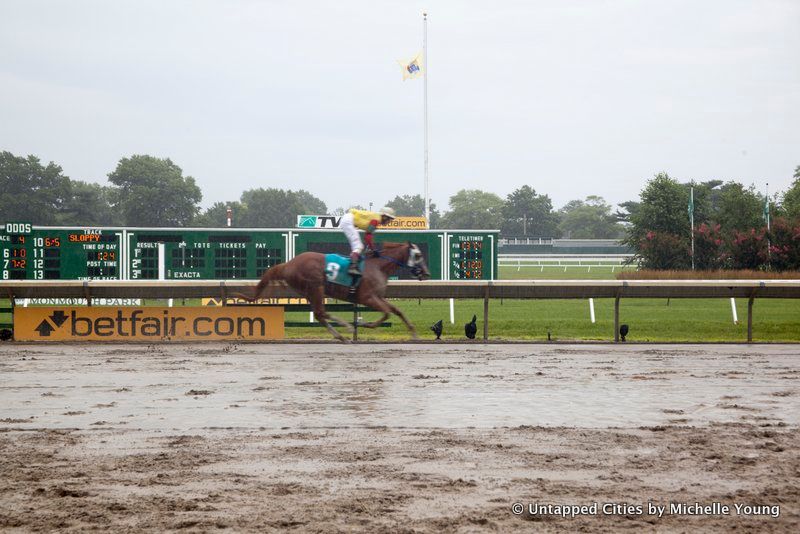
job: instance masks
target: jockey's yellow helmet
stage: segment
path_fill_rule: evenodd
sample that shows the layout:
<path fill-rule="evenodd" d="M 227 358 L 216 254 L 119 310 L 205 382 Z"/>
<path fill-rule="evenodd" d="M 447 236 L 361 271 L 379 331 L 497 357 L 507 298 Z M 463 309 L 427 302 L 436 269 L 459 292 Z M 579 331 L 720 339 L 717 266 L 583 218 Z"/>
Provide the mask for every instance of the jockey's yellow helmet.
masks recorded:
<path fill-rule="evenodd" d="M 380 215 L 385 216 L 391 219 L 395 219 L 396 218 L 396 214 L 394 209 L 390 207 L 382 207 L 379 212 Z"/>

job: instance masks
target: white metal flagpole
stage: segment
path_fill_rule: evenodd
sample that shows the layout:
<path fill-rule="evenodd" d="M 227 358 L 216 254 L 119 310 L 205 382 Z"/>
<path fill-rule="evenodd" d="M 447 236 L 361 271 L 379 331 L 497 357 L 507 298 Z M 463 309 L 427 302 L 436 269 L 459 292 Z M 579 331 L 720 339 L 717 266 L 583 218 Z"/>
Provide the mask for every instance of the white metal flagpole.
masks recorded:
<path fill-rule="evenodd" d="M 428 80 L 428 65 L 427 61 L 428 57 L 427 48 L 427 13 L 423 12 L 423 62 L 424 108 L 424 197 L 425 211 L 424 215 L 429 227 L 431 222 L 429 218 L 430 212 L 429 185 L 429 166 L 428 162 L 429 158 L 428 139 L 428 98 L 427 94 Z"/>

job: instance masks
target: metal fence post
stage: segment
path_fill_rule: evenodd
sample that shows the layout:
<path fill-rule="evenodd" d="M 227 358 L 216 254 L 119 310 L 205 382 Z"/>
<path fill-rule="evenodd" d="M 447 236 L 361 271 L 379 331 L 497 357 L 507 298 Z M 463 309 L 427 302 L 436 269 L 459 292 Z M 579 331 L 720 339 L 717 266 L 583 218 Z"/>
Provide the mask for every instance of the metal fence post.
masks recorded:
<path fill-rule="evenodd" d="M 748 300 L 748 309 L 747 332 L 747 339 L 748 343 L 752 342 L 752 325 L 753 313 L 754 295 L 751 295 Z"/>
<path fill-rule="evenodd" d="M 353 304 L 353 340 L 354 342 L 358 340 L 358 306 L 357 304 Z"/>
<path fill-rule="evenodd" d="M 489 286 L 487 285 L 485 289 L 484 300 L 484 307 L 483 311 L 484 313 L 483 338 L 486 342 L 488 339 L 489 302 Z"/>

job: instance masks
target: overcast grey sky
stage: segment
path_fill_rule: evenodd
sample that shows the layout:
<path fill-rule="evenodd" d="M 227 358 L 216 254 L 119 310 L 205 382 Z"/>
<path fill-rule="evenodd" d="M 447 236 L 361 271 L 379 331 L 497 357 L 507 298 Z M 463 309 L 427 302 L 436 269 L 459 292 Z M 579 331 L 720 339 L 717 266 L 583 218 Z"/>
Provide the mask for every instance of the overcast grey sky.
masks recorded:
<path fill-rule="evenodd" d="M 459 188 L 480 188 L 504 196 L 525 183 L 550 196 L 556 206 L 596 193 L 615 203 L 636 198 L 647 179 L 662 170 L 681 180 L 735 180 L 773 191 L 787 188 L 800 161 L 800 0 L 522 1 L 199 1 L 65 1 L 1 0 L 0 5 L 0 149 L 59 163 L 70 178 L 103 183 L 120 158 L 138 153 L 170 158 L 196 179 L 204 194 L 203 205 L 237 199 L 243 190 L 259 186 L 309 190 L 333 208 L 355 204 L 381 204 L 399 194 L 423 194 L 422 80 L 403 81 L 397 59 L 412 56 L 422 47 L 422 11 L 428 9 L 431 197 L 442 208 Z"/>

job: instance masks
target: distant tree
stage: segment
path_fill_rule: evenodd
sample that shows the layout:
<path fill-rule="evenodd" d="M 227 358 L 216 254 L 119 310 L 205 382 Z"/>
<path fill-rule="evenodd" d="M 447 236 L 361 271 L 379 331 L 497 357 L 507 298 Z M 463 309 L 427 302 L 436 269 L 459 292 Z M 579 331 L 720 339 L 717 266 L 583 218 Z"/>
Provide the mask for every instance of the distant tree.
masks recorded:
<path fill-rule="evenodd" d="M 730 181 L 719 188 L 716 199 L 716 208 L 712 218 L 721 228 L 723 232 L 729 232 L 733 230 L 743 230 L 759 227 L 764 224 L 763 215 L 764 200 L 762 196 L 756 193 L 754 186 L 746 189 L 739 183 Z"/>
<path fill-rule="evenodd" d="M 421 195 L 405 195 L 401 196 L 397 195 L 393 200 L 387 202 L 386 206 L 394 209 L 398 216 L 414 216 L 419 217 L 424 216 L 425 209 L 424 200 Z M 429 223 L 431 228 L 438 228 L 441 216 L 434 202 L 430 202 L 430 219 Z"/>
<path fill-rule="evenodd" d="M 688 242 L 690 235 L 690 228 L 688 212 L 689 189 L 664 173 L 659 173 L 649 181 L 641 193 L 639 205 L 636 211 L 630 215 L 630 225 L 627 230 L 628 240 L 633 247 L 649 232 L 657 232 L 674 235 Z M 703 222 L 701 218 L 697 217 L 699 199 L 695 196 L 695 214 L 696 223 Z"/>
<path fill-rule="evenodd" d="M 339 217 L 349 212 L 350 209 L 364 210 L 368 209 L 360 205 L 356 204 L 348 207 L 347 208 L 343 207 L 338 207 L 330 211 L 330 215 Z"/>
<path fill-rule="evenodd" d="M 710 213 L 716 213 L 719 207 L 719 199 L 721 192 L 720 186 L 724 184 L 723 180 L 715 179 L 697 183 L 691 182 L 685 185 L 695 187 L 695 194 L 698 195 L 698 188 L 707 191 L 707 197 Z"/>
<path fill-rule="evenodd" d="M 146 155 L 136 155 L 121 159 L 114 171 L 108 175 L 110 182 L 119 187 L 115 207 L 119 213 L 124 224 L 136 226 L 181 226 L 188 225 L 198 213 L 202 194 L 192 177 L 184 177 L 180 168 L 169 159 L 161 159 Z"/>
<path fill-rule="evenodd" d="M 689 188 L 670 177 L 665 173 L 659 173 L 647 183 L 640 196 L 639 204 L 634 212 L 629 215 L 630 223 L 626 230 L 626 236 L 623 242 L 631 247 L 636 253 L 636 257 L 642 267 L 657 269 L 676 269 L 691 264 L 690 249 L 690 241 L 691 233 L 688 214 Z M 695 195 L 695 214 L 707 212 L 707 207 L 703 205 L 703 195 Z M 704 219 L 696 217 L 696 224 L 702 223 Z"/>
<path fill-rule="evenodd" d="M 568 202 L 559 212 L 561 221 L 558 227 L 561 237 L 577 239 L 605 239 L 622 237 L 624 229 L 611 212 L 611 206 L 600 196 L 588 196 L 585 201 L 575 200 Z"/>
<path fill-rule="evenodd" d="M 316 197 L 309 192 L 304 190 L 299 190 L 294 193 L 304 212 L 299 215 L 305 214 L 312 215 L 323 215 L 327 214 L 327 206 L 322 200 Z"/>
<path fill-rule="evenodd" d="M 12 221 L 29 222 L 42 225 L 58 224 L 59 220 L 59 213 L 70 194 L 70 179 L 63 175 L 61 167 L 51 162 L 47 166 L 43 166 L 37 157 L 30 155 L 26 158 L 16 156 L 4 150 L 0 155 L 0 216 L 1 222 Z"/>
<path fill-rule="evenodd" d="M 502 216 L 501 231 L 504 236 L 520 236 L 525 235 L 543 237 L 553 237 L 557 234 L 558 216 L 553 210 L 551 199 L 546 195 L 540 195 L 530 186 L 524 185 L 511 193 L 507 196 L 502 209 Z"/>
<path fill-rule="evenodd" d="M 725 249 L 725 238 L 721 231 L 721 227 L 719 224 L 709 225 L 702 223 L 694 230 L 695 242 L 694 256 L 696 269 L 701 270 L 716 270 L 725 267 L 729 256 Z"/>
<path fill-rule="evenodd" d="M 740 231 L 734 230 L 730 245 L 730 267 L 734 269 L 744 269 L 755 270 L 765 265 L 768 257 L 766 244 L 767 238 L 765 226 L 758 229 L 752 228 L 746 231 Z"/>
<path fill-rule="evenodd" d="M 295 226 L 298 215 L 307 214 L 327 214 L 327 208 L 324 202 L 303 190 L 296 192 L 289 190 L 270 188 L 266 189 L 260 188 L 243 192 L 240 199 L 243 207 L 243 215 L 239 218 L 241 226 L 254 227 L 286 228 Z"/>
<path fill-rule="evenodd" d="M 640 202 L 634 201 L 626 201 L 618 204 L 619 208 L 614 214 L 615 219 L 620 222 L 626 223 L 630 222 L 632 216 L 636 214 L 640 208 Z"/>
<path fill-rule="evenodd" d="M 246 208 L 238 201 L 231 201 L 229 202 L 217 202 L 196 217 L 192 222 L 192 226 L 199 227 L 227 227 L 227 209 L 232 208 L 232 227 L 243 227 L 241 221 L 246 218 Z"/>
<path fill-rule="evenodd" d="M 772 221 L 771 227 L 769 232 L 770 244 L 770 254 L 768 258 L 769 262 L 771 268 L 778 271 L 795 270 L 800 270 L 800 220 L 793 224 L 789 221 L 780 217 Z"/>
<path fill-rule="evenodd" d="M 782 204 L 783 210 L 787 218 L 794 221 L 800 220 L 800 165 L 798 165 L 795 170 L 794 175 L 794 181 L 789 188 L 783 195 Z"/>
<path fill-rule="evenodd" d="M 648 231 L 636 245 L 636 257 L 642 269 L 657 269 L 680 270 L 688 269 L 691 265 L 690 249 L 685 240 L 674 234 L 657 231 Z"/>
<path fill-rule="evenodd" d="M 69 193 L 58 214 L 58 223 L 64 225 L 87 226 L 120 226 L 122 222 L 113 206 L 116 201 L 117 192 L 115 188 L 107 187 L 97 184 L 78 181 L 71 181 L 69 185 Z"/>
<path fill-rule="evenodd" d="M 495 229 L 500 227 L 502 220 L 503 201 L 498 195 L 478 190 L 465 190 L 458 191 L 455 195 L 450 197 L 449 204 L 450 210 L 442 216 L 441 223 L 443 228 L 459 229 Z"/>

